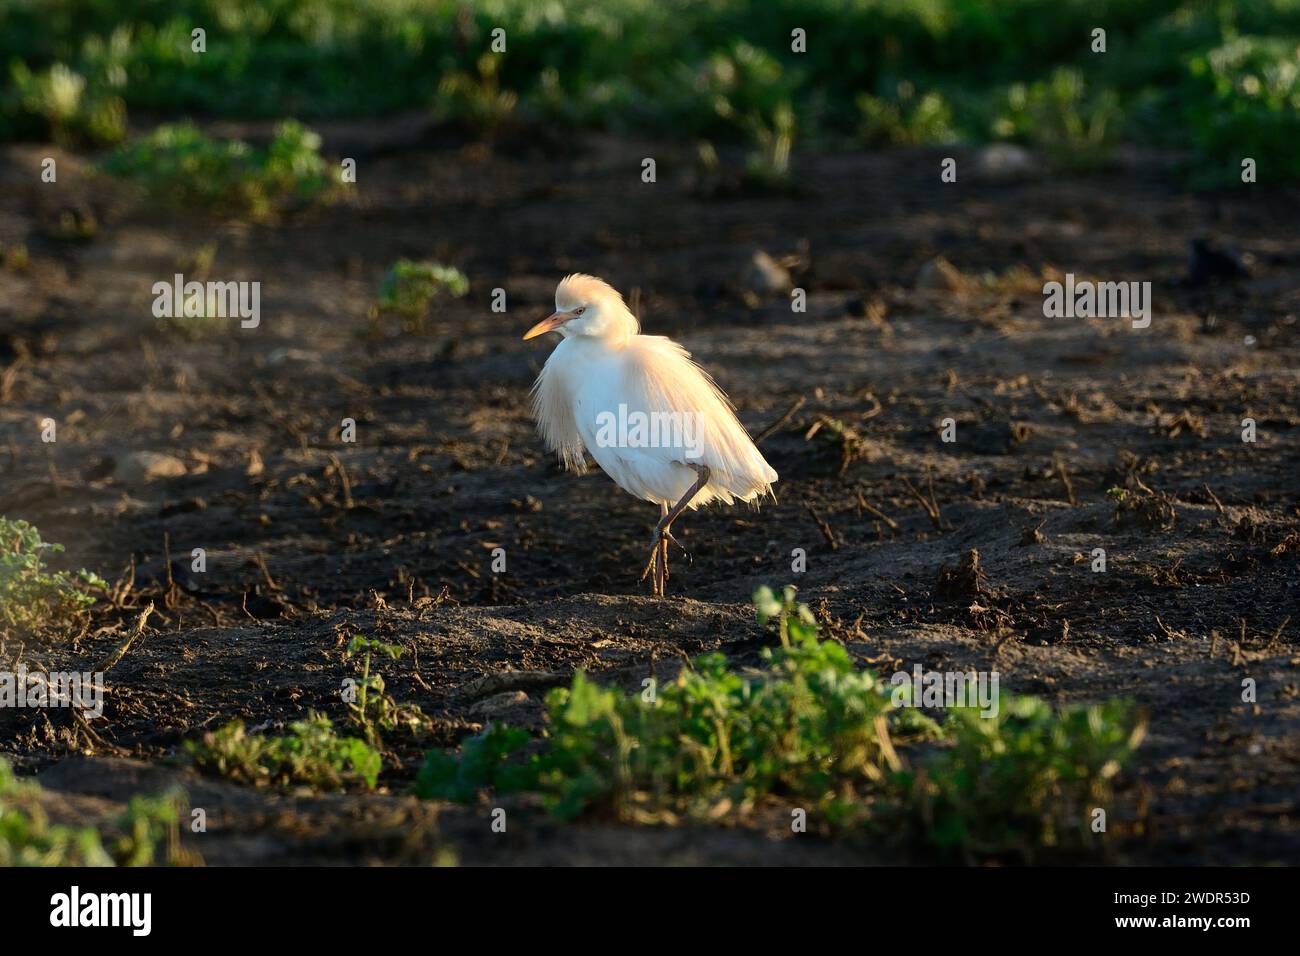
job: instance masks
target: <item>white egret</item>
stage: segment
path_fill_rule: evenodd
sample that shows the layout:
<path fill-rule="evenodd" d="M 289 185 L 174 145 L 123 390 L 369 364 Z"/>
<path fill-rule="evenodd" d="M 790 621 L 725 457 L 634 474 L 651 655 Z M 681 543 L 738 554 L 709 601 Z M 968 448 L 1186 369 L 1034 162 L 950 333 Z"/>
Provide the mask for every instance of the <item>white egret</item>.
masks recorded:
<path fill-rule="evenodd" d="M 661 516 L 653 534 L 651 555 L 641 579 L 651 576 L 653 594 L 663 596 L 666 587 L 668 542 L 679 545 L 670 528 L 680 514 L 715 500 L 752 502 L 769 493 L 778 477 L 739 422 L 727 397 L 681 346 L 666 337 L 639 334 L 639 324 L 615 289 L 593 275 L 573 274 L 558 283 L 554 313 L 531 328 L 522 338 L 526 340 L 557 330 L 563 337 L 548 359 L 533 388 L 532 405 L 542 439 L 569 470 L 584 472 L 586 451 L 618 486 L 636 497 L 659 505 Z"/>

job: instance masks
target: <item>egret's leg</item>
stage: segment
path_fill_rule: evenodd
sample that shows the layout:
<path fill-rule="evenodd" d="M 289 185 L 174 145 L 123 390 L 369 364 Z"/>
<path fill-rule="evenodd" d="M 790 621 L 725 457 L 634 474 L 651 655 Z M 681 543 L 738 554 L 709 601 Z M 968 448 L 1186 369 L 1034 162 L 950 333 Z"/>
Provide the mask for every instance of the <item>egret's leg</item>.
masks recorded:
<path fill-rule="evenodd" d="M 660 523 L 660 528 L 667 538 L 677 544 L 676 539 L 671 536 L 670 529 L 672 524 L 681 514 L 693 499 L 708 483 L 711 473 L 708 467 L 703 465 L 689 465 L 697 474 L 697 481 L 669 511 L 665 514 Z"/>
<path fill-rule="evenodd" d="M 668 576 L 668 542 L 666 534 L 659 540 L 659 574 L 660 578 L 659 589 L 660 597 L 666 593 L 666 583 Z M 665 502 L 661 507 L 661 522 L 665 519 L 668 513 L 668 507 Z"/>
<path fill-rule="evenodd" d="M 710 471 L 706 465 L 689 465 L 697 474 L 697 480 L 671 509 L 661 505 L 661 518 L 655 530 L 651 560 L 642 576 L 642 579 L 654 569 L 654 578 L 652 588 L 655 596 L 664 596 L 666 592 L 667 566 L 667 545 L 670 540 L 676 543 L 670 531 L 671 525 L 688 506 L 693 499 L 709 483 Z"/>

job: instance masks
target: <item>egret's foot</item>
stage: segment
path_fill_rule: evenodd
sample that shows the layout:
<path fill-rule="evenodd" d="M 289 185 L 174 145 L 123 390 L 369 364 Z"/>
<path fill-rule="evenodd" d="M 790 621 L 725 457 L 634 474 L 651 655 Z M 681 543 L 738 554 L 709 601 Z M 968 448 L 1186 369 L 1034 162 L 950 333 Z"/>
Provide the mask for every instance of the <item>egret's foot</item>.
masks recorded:
<path fill-rule="evenodd" d="M 666 596 L 666 582 L 668 577 L 667 560 L 667 552 L 668 542 L 672 537 L 667 529 L 657 529 L 652 539 L 652 549 L 650 558 L 639 580 L 644 581 L 649 575 L 652 583 L 652 595 L 658 597 Z"/>
<path fill-rule="evenodd" d="M 665 529 L 665 552 L 666 550 L 666 545 L 670 542 L 679 549 L 690 565 L 693 565 L 693 555 L 673 536 L 669 530 Z"/>
<path fill-rule="evenodd" d="M 652 591 L 652 596 L 659 596 L 659 566 L 661 559 L 661 553 L 660 542 L 656 539 L 652 544 L 652 548 L 649 560 L 638 581 L 645 581 L 647 577 L 651 577 Z"/>

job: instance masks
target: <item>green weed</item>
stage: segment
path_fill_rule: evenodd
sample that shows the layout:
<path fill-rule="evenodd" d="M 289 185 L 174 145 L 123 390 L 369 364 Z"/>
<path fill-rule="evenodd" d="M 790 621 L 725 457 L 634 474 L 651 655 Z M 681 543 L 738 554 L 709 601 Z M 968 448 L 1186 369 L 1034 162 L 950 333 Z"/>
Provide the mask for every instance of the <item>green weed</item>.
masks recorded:
<path fill-rule="evenodd" d="M 180 816 L 183 796 L 178 790 L 154 796 L 135 795 L 130 798 L 127 809 L 115 826 L 119 834 L 110 840 L 111 854 L 118 864 L 124 866 L 154 866 L 159 865 L 182 866 L 201 865 L 202 859 L 197 853 L 183 846 L 180 840 Z"/>
<path fill-rule="evenodd" d="M 27 522 L 0 517 L 0 629 L 34 630 L 68 623 L 96 602 L 91 591 L 107 588 L 107 582 L 85 569 L 74 572 L 49 571 L 42 565 L 43 554 L 63 552 L 63 546 L 42 541 L 38 529 Z"/>
<path fill-rule="evenodd" d="M 571 686 L 548 693 L 546 747 L 521 766 L 506 769 L 505 759 L 528 740 L 517 732 L 493 728 L 463 751 L 459 762 L 445 754 L 431 754 L 423 778 L 423 792 L 464 795 L 480 785 L 539 791 L 553 812 L 568 819 L 590 810 L 628 819 L 664 818 L 678 812 L 707 813 L 720 805 L 749 805 L 763 795 L 781 793 L 823 799 L 837 788 L 881 784 L 899 766 L 889 729 L 890 698 L 872 673 L 858 670 L 840 645 L 816 640 L 816 623 L 806 606 L 794 604 L 792 588 L 778 598 L 765 589 L 755 596 L 761 620 L 776 619 L 781 648 L 764 651 L 764 667 L 751 673 L 734 672 L 720 653 L 698 657 L 674 682 L 652 693 L 630 695 L 594 684 L 580 671 Z"/>
<path fill-rule="evenodd" d="M 360 729 L 371 746 L 377 749 L 382 745 L 380 731 L 392 731 L 400 727 L 417 734 L 430 726 L 429 718 L 415 705 L 398 703 L 386 691 L 386 686 L 382 675 L 372 668 L 372 658 L 376 653 L 395 661 L 402 653 L 401 647 L 356 635 L 347 645 L 346 657 L 359 659 L 360 674 L 354 683 L 353 694 L 347 702 L 350 720 Z"/>
<path fill-rule="evenodd" d="M 444 296 L 459 298 L 468 293 L 469 283 L 465 275 L 456 268 L 432 262 L 419 262 L 403 259 L 393 265 L 381 280 L 376 304 L 370 314 L 372 332 L 381 332 L 386 318 L 393 317 L 399 320 L 401 331 L 410 334 L 423 332 L 426 327 L 430 306 L 438 299 Z"/>
<path fill-rule="evenodd" d="M 991 126 L 996 138 L 1020 140 L 1042 148 L 1057 166 L 1081 170 L 1101 167 L 1110 162 L 1116 142 L 1121 113 L 1116 95 L 1111 90 L 1090 91 L 1082 72 L 1078 69 L 1062 67 L 1053 71 L 1048 79 L 1027 84 L 1012 84 L 1001 109 Z"/>
<path fill-rule="evenodd" d="M 894 96 L 882 97 L 864 93 L 857 98 L 857 106 L 861 114 L 860 135 L 870 145 L 908 145 L 950 142 L 957 138 L 951 107 L 940 93 L 933 91 L 919 94 L 912 83 L 904 81 L 897 83 Z"/>
<path fill-rule="evenodd" d="M 683 67 L 677 73 L 679 88 L 685 92 L 680 110 L 687 115 L 695 98 L 712 106 L 715 116 L 724 123 L 732 135 L 738 135 L 752 144 L 742 179 L 744 185 L 761 190 L 785 190 L 791 185 L 790 159 L 796 132 L 796 115 L 792 105 L 792 82 L 780 60 L 761 48 L 744 41 L 736 41 L 725 51 L 713 53 L 699 69 Z"/>
<path fill-rule="evenodd" d="M 281 211 L 304 207 L 325 199 L 332 187 L 326 163 L 319 155 L 320 136 L 295 121 L 286 121 L 277 127 L 272 142 L 264 149 L 254 148 L 238 140 L 214 140 L 191 124 L 160 126 L 152 133 L 123 145 L 103 161 L 103 167 L 108 173 L 138 184 L 150 198 L 170 206 L 201 209 L 217 215 L 266 219 Z"/>
<path fill-rule="evenodd" d="M 440 84 L 435 116 L 440 120 L 460 123 L 476 131 L 489 132 L 496 129 L 511 117 L 519 99 L 515 92 L 501 89 L 499 82 L 500 55 L 485 52 L 476 62 L 474 74 L 463 72 L 453 72 L 444 77 Z"/>
<path fill-rule="evenodd" d="M 959 851 L 969 860 L 1010 855 L 1031 861 L 1041 849 L 1076 851 L 1095 849 L 1101 838 L 1091 830 L 1095 809 L 1113 811 L 1112 779 L 1133 755 L 1145 734 L 1145 724 L 1127 701 L 1113 700 L 1098 704 L 1069 706 L 1056 710 L 1037 698 L 1004 700 L 997 716 L 989 718 L 968 707 L 954 710 L 943 729 L 951 744 L 918 772 L 901 775 L 904 794 L 928 840 L 941 849 Z"/>
<path fill-rule="evenodd" d="M 440 751 L 430 751 L 417 775 L 415 791 L 421 798 L 470 803 L 483 788 L 498 787 L 505 791 L 525 789 L 530 782 L 526 770 L 522 772 L 507 763 L 507 759 L 527 744 L 532 739 L 528 731 L 492 723 L 484 732 L 465 741 L 458 755 Z"/>
<path fill-rule="evenodd" d="M 363 739 L 337 736 L 329 717 L 312 711 L 306 719 L 289 724 L 289 733 L 281 736 L 247 735 L 242 721 L 235 720 L 216 730 L 205 733 L 200 740 L 185 741 L 185 751 L 199 770 L 247 784 L 286 787 L 301 785 L 317 790 L 337 790 L 356 785 L 374 789 L 382 764 L 382 756 Z"/>

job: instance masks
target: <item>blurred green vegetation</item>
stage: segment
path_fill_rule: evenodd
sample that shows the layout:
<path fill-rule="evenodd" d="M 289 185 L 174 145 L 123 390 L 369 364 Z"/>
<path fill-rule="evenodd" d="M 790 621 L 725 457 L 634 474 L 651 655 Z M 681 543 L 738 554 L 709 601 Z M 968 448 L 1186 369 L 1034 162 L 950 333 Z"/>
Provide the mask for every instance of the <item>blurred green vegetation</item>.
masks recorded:
<path fill-rule="evenodd" d="M 115 142 L 124 135 L 124 112 L 252 118 L 359 116 L 416 108 L 485 128 L 512 116 L 620 131 L 751 140 L 761 153 L 796 127 L 802 140 L 822 144 L 1007 140 L 1043 145 L 1061 158 L 1102 159 L 1121 140 L 1186 149 L 1202 182 L 1235 180 L 1241 156 L 1254 156 L 1264 177 L 1300 177 L 1300 78 L 1300 0 L 675 0 L 369 0 L 9 0 L 0 10 L 0 64 L 9 80 L 0 107 L 0 138 L 50 137 L 81 146 Z M 495 27 L 506 29 L 505 55 L 483 62 Z M 807 30 L 807 53 L 791 52 L 791 29 Z M 207 30 L 207 52 L 191 53 L 190 31 Z M 1091 52 L 1091 30 L 1107 30 L 1107 53 Z"/>
<path fill-rule="evenodd" d="M 332 185 L 325 161 L 319 156 L 320 136 L 291 120 L 279 124 L 268 147 L 259 150 L 237 140 L 213 140 L 191 124 L 165 125 L 116 149 L 103 161 L 106 172 L 137 182 L 144 191 L 160 202 L 170 202 L 184 208 L 199 208 L 221 214 L 246 215 L 255 219 L 267 219 L 280 209 L 308 205 L 325 197 Z"/>
<path fill-rule="evenodd" d="M 202 858 L 179 843 L 179 824 L 184 794 L 176 790 L 151 796 L 135 795 L 130 798 L 126 812 L 102 830 L 92 826 L 71 826 L 50 822 L 41 802 L 42 787 L 35 781 L 16 778 L 6 758 L 0 756 L 0 867 L 34 866 L 51 867 L 202 865 Z"/>
<path fill-rule="evenodd" d="M 390 327 L 396 324 L 396 332 L 403 334 L 422 334 L 429 331 L 430 308 L 439 299 L 447 297 L 460 298 L 469 293 L 469 280 L 458 268 L 434 262 L 416 262 L 402 258 L 389 268 L 380 283 L 376 302 L 368 314 L 369 324 L 366 335 L 382 337 L 395 333 Z"/>

